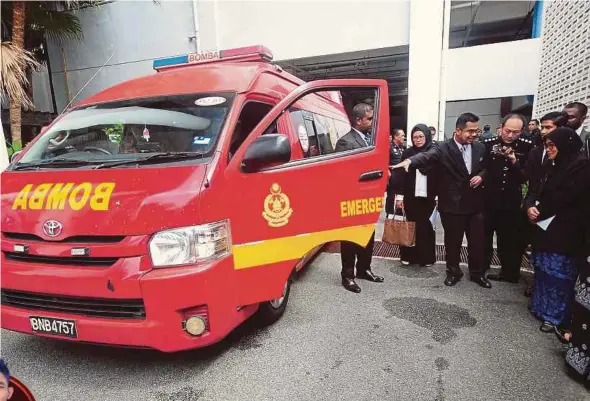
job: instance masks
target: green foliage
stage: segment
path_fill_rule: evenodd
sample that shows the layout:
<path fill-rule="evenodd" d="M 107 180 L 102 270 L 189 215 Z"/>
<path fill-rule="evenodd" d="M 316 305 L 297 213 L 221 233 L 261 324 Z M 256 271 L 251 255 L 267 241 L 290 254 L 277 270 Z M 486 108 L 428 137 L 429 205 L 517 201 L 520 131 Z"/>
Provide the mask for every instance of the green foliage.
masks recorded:
<path fill-rule="evenodd" d="M 81 8 L 98 6 L 98 1 L 25 1 L 25 49 L 34 53 L 36 59 L 41 62 L 47 61 L 48 57 L 44 42 L 47 37 L 57 41 L 82 40 L 83 34 L 79 19 L 76 15 L 69 12 Z M 1 4 L 1 41 L 10 41 L 12 37 L 13 13 L 13 2 L 4 0 Z"/>
<path fill-rule="evenodd" d="M 105 128 L 103 128 L 103 132 L 108 136 L 109 140 L 110 140 L 119 144 L 121 144 L 123 139 L 124 127 L 125 126 L 121 123 L 117 123 L 119 124 L 114 124 L 113 126 Z"/>

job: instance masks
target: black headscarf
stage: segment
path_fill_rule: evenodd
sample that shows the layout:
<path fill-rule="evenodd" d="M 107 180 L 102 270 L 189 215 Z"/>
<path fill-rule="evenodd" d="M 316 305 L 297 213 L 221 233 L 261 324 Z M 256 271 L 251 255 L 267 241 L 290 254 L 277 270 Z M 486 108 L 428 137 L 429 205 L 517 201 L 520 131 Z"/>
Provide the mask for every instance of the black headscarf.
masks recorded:
<path fill-rule="evenodd" d="M 566 127 L 559 127 L 545 137 L 553 142 L 558 150 L 558 153 L 554 162 L 555 165 L 566 165 L 579 156 L 580 150 L 582 149 L 583 145 L 582 141 L 576 132 L 570 128 Z"/>
<path fill-rule="evenodd" d="M 411 157 L 419 153 L 424 152 L 428 150 L 433 146 L 432 135 L 427 125 L 423 124 L 417 124 L 412 128 L 410 135 L 410 139 L 412 143 L 412 147 L 406 150 L 406 158 Z M 425 142 L 424 146 L 420 147 L 415 146 L 413 139 L 413 134 L 418 131 L 422 132 L 425 137 Z M 427 175 L 427 173 L 432 169 L 429 167 L 418 169 L 423 175 Z"/>
<path fill-rule="evenodd" d="M 546 173 L 541 191 L 549 189 L 556 188 L 568 180 L 568 176 L 572 176 L 581 168 L 585 167 L 587 161 L 580 151 L 583 146 L 581 139 L 575 131 L 567 127 L 560 127 L 547 135 L 543 141 L 551 140 L 555 145 L 558 150 L 558 153 L 552 164 L 549 159 L 545 167 Z"/>

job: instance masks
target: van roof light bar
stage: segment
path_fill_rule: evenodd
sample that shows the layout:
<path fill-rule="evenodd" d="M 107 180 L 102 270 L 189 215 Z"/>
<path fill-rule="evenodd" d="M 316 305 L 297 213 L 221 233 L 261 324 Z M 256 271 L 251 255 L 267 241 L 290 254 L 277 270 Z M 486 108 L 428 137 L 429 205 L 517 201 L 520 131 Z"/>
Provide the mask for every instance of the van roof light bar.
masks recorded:
<path fill-rule="evenodd" d="M 210 51 L 198 53 L 192 53 L 185 55 L 156 59 L 153 62 L 153 69 L 159 71 L 174 67 L 186 66 L 207 63 L 229 60 L 252 61 L 272 61 L 273 55 L 269 49 L 261 45 L 238 48 L 216 51 Z"/>

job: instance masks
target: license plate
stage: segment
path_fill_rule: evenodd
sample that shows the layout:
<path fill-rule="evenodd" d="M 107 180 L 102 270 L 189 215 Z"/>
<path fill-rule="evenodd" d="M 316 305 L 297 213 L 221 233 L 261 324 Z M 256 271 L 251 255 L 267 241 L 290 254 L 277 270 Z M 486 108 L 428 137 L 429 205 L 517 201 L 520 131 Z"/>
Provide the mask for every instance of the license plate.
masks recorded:
<path fill-rule="evenodd" d="M 76 322 L 72 320 L 59 319 L 46 317 L 30 316 L 30 324 L 33 331 L 37 333 L 48 334 L 65 337 L 77 338 L 77 333 Z"/>

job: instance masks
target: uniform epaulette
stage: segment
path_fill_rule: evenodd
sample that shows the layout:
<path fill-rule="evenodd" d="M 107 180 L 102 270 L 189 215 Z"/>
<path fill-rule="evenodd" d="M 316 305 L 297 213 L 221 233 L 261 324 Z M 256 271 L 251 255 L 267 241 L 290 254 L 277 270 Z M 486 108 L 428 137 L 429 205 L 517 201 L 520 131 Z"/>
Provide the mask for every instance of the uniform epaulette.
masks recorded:
<path fill-rule="evenodd" d="M 484 143 L 489 143 L 493 142 L 497 140 L 497 137 L 492 137 L 494 138 L 490 138 L 484 139 Z"/>
<path fill-rule="evenodd" d="M 533 144 L 533 141 L 532 140 L 520 137 L 519 136 L 518 140 L 525 143 L 529 144 Z"/>

